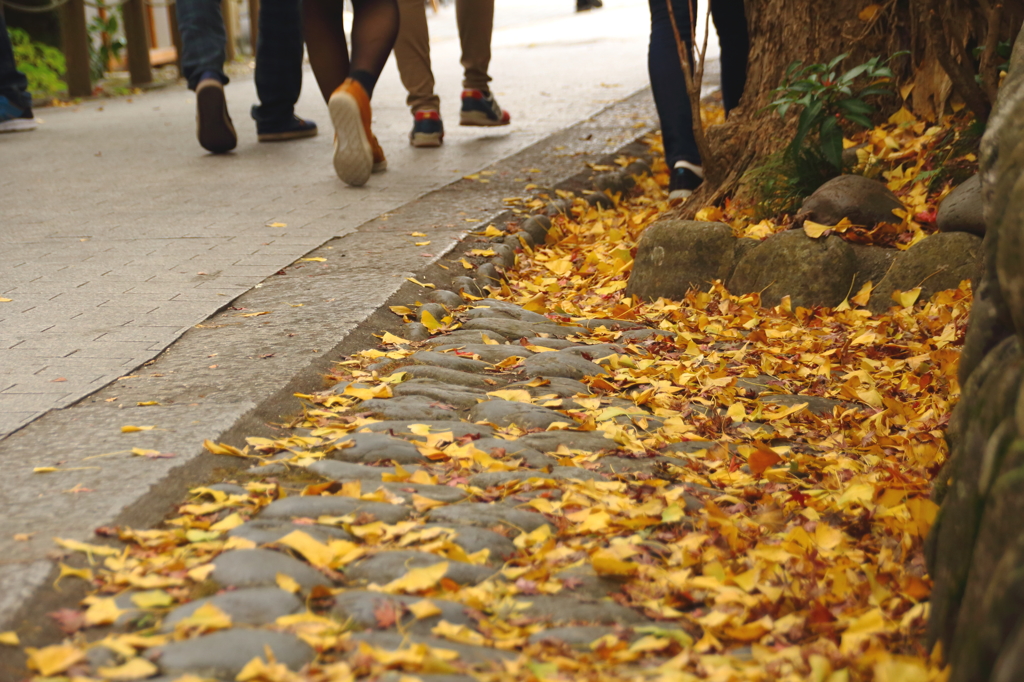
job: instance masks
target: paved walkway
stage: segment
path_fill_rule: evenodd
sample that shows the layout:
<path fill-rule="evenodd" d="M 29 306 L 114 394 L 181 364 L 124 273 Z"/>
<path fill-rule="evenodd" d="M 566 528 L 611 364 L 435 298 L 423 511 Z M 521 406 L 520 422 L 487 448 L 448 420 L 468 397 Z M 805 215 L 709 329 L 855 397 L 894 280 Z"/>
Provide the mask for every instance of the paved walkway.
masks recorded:
<path fill-rule="evenodd" d="M 240 139 L 237 151 L 223 157 L 204 154 L 194 140 L 193 94 L 180 87 L 124 99 L 93 101 L 72 108 L 40 110 L 44 123 L 36 133 L 0 137 L 5 168 L 18 170 L 0 178 L 0 297 L 12 300 L 0 303 L 0 438 L 56 408 L 67 407 L 154 357 L 189 329 L 247 290 L 327 240 L 352 232 L 358 225 L 522 149 L 645 86 L 648 11 L 643 0 L 607 0 L 604 10 L 574 15 L 572 0 L 498 0 L 492 76 L 499 101 L 512 112 L 513 126 L 497 130 L 461 129 L 456 125 L 460 74 L 453 7 L 430 19 L 435 38 L 434 65 L 448 129 L 444 148 L 414 151 L 406 144 L 410 120 L 394 65 L 390 62 L 375 93 L 375 129 L 389 156 L 390 170 L 359 189 L 346 188 L 333 174 L 330 164 L 331 134 L 326 128 L 318 138 L 284 144 L 257 144 L 247 109 L 255 99 L 252 80 L 237 79 L 226 89 Z M 328 126 L 327 114 L 309 71 L 297 112 Z"/>

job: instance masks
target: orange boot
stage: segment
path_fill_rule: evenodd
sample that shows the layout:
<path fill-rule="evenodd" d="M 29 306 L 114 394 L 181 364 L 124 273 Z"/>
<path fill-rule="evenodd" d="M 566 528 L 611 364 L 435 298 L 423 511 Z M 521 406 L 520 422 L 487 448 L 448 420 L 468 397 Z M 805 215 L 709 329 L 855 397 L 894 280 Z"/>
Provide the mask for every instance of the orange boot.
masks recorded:
<path fill-rule="evenodd" d="M 328 102 L 329 113 L 335 129 L 333 162 L 337 174 L 347 185 L 360 186 L 366 183 L 371 173 L 386 170 L 387 163 L 382 150 L 371 130 L 371 111 L 369 97 L 360 83 L 349 78 L 333 92 Z"/>

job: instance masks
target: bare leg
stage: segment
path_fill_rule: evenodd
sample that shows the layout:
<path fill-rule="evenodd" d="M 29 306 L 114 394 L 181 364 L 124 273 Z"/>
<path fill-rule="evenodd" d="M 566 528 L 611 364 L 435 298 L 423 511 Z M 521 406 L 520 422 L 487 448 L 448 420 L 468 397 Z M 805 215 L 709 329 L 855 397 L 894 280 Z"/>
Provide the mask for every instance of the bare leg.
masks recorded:
<path fill-rule="evenodd" d="M 339 0 L 303 0 L 303 21 L 306 43 L 311 66 L 324 100 L 328 100 L 332 92 L 346 80 L 350 71 L 350 64 L 343 22 L 343 2 Z"/>
<path fill-rule="evenodd" d="M 394 46 L 399 31 L 399 12 L 397 0 L 353 0 L 354 10 L 354 18 L 352 30 L 352 50 L 351 71 L 369 74 L 373 82 L 368 89 L 372 93 L 372 84 L 375 84 Z"/>

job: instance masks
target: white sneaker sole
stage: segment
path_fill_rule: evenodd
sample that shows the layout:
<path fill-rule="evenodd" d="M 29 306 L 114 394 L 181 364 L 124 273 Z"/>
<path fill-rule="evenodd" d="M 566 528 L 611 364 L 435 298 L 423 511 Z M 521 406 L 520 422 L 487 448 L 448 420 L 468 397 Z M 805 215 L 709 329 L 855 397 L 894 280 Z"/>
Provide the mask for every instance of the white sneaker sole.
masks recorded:
<path fill-rule="evenodd" d="M 39 126 L 35 119 L 17 118 L 0 123 L 0 133 L 24 132 L 34 130 Z"/>
<path fill-rule="evenodd" d="M 337 175 L 342 181 L 351 186 L 362 186 L 367 182 L 373 170 L 373 156 L 370 142 L 366 135 L 360 113 L 358 104 L 352 96 L 343 92 L 332 95 L 328 103 L 329 113 L 335 130 L 333 163 Z"/>

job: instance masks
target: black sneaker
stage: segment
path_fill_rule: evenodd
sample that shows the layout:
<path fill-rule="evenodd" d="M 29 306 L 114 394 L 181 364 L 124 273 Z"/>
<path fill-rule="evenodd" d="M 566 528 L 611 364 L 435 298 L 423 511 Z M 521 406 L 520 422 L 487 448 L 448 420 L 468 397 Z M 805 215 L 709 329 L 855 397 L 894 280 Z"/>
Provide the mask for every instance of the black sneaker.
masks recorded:
<path fill-rule="evenodd" d="M 603 7 L 603 3 L 602 0 L 577 0 L 576 10 L 577 12 L 586 11 L 592 9 L 597 9 Z"/>
<path fill-rule="evenodd" d="M 510 114 L 499 106 L 492 93 L 473 89 L 465 89 L 461 95 L 460 125 L 467 126 L 503 126 L 510 124 Z"/>
<path fill-rule="evenodd" d="M 237 136 L 228 111 L 223 85 L 218 78 L 203 78 L 196 87 L 197 117 L 197 135 L 200 146 L 213 153 L 225 153 L 235 148 L 237 144 Z"/>
<path fill-rule="evenodd" d="M 290 118 L 280 121 L 269 122 L 257 121 L 258 141 L 263 142 L 284 141 L 315 136 L 319 133 L 315 122 L 294 115 Z"/>
<path fill-rule="evenodd" d="M 669 200 L 682 199 L 688 198 L 702 184 L 704 177 L 702 167 L 685 161 L 678 161 L 671 172 L 669 190 Z"/>
<path fill-rule="evenodd" d="M 444 131 L 443 124 L 438 111 L 434 110 L 422 110 L 414 112 L 414 125 L 410 135 L 410 144 L 415 147 L 440 147 L 443 141 Z"/>

